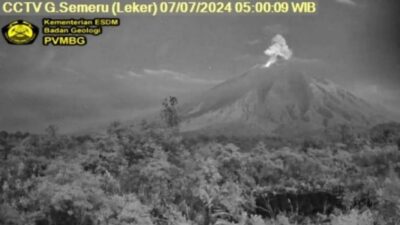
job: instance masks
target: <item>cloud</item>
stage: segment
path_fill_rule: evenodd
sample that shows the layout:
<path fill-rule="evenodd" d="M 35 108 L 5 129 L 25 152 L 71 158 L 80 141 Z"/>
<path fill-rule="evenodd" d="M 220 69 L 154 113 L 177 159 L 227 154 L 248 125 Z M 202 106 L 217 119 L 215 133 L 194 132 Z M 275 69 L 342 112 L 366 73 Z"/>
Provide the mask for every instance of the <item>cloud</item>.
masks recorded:
<path fill-rule="evenodd" d="M 343 4 L 354 6 L 358 4 L 353 0 L 336 0 L 336 2 Z"/>
<path fill-rule="evenodd" d="M 222 80 L 204 79 L 197 78 L 191 77 L 185 74 L 169 70 L 162 69 L 160 70 L 145 69 L 144 71 L 146 75 L 151 75 L 155 76 L 168 78 L 185 83 L 189 83 L 208 84 L 217 84 L 222 82 Z"/>
<path fill-rule="evenodd" d="M 143 77 L 143 75 L 135 72 L 133 71 L 128 71 L 128 74 L 130 77 L 141 78 Z"/>
<path fill-rule="evenodd" d="M 248 41 L 247 40 L 246 44 L 251 45 L 256 45 L 261 43 L 263 42 L 259 39 L 256 39 Z"/>
<path fill-rule="evenodd" d="M 121 74 L 115 74 L 114 76 L 119 79 L 124 79 L 127 77 Z"/>

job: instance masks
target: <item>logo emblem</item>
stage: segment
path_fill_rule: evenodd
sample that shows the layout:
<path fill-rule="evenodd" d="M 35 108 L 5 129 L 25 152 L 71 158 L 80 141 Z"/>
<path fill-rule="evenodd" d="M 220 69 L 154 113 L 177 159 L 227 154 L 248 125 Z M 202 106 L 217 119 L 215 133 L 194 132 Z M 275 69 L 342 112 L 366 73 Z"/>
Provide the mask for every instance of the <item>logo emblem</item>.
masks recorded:
<path fill-rule="evenodd" d="M 34 25 L 26 21 L 22 20 L 18 20 L 10 23 L 1 29 L 4 37 L 9 44 L 16 45 L 28 45 L 33 43 L 37 37 L 38 36 L 39 28 Z"/>

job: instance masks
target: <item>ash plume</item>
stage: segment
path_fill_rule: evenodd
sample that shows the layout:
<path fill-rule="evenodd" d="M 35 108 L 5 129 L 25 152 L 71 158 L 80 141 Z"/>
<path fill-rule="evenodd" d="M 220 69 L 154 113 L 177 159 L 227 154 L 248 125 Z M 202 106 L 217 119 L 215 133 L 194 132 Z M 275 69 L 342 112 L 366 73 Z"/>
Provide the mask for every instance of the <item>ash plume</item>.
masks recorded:
<path fill-rule="evenodd" d="M 287 44 L 285 39 L 282 35 L 278 34 L 272 39 L 271 44 L 264 52 L 264 54 L 270 57 L 266 64 L 265 63 L 264 67 L 269 67 L 277 61 L 279 57 L 283 59 L 288 60 L 292 57 L 293 53 L 292 51 Z"/>

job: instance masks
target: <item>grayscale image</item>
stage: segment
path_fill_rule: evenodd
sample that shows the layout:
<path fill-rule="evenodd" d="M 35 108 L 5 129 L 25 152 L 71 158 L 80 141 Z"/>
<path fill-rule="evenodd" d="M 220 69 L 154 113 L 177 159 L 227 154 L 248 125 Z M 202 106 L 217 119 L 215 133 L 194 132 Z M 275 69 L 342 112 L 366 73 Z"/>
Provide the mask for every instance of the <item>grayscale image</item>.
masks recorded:
<path fill-rule="evenodd" d="M 0 16 L 0 24 L 6 39 L 0 36 L 0 225 L 400 225 L 400 16 L 400 3 L 394 0 L 318 0 L 318 12 L 307 14 L 210 14 L 142 15 L 120 16 L 120 26 L 104 27 L 94 35 L 87 35 L 86 46 L 54 46 L 43 44 L 42 16 Z M 6 31 L 13 35 L 16 42 L 26 39 L 31 42 L 23 46 L 7 41 Z M 38 37 L 22 28 L 30 26 L 39 26 Z M 18 27 L 5 25 L 17 20 Z"/>

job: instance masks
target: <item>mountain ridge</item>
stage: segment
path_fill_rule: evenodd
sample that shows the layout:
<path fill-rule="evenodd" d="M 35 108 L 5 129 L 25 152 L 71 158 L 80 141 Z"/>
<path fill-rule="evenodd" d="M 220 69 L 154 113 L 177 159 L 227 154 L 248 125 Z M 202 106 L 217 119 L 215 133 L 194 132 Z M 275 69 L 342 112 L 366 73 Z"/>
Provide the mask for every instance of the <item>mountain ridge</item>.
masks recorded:
<path fill-rule="evenodd" d="M 210 133 L 239 135 L 246 134 L 262 134 L 287 136 L 325 129 L 341 124 L 346 124 L 357 127 L 368 127 L 388 120 L 386 115 L 363 99 L 356 96 L 350 92 L 329 80 L 319 77 L 307 71 L 308 63 L 291 60 L 279 62 L 268 68 L 258 65 L 253 67 L 238 77 L 233 78 L 215 86 L 208 91 L 191 102 L 182 106 L 180 110 L 183 120 L 181 128 L 185 132 L 203 131 Z"/>

